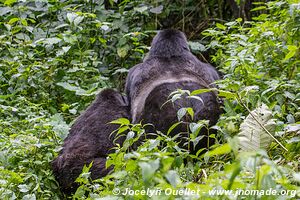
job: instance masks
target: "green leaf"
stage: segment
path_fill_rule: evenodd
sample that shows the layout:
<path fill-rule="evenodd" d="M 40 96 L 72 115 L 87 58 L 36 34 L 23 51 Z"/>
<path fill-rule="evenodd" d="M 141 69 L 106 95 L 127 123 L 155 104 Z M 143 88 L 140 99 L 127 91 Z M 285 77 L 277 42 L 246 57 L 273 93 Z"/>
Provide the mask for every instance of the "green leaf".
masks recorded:
<path fill-rule="evenodd" d="M 191 117 L 192 121 L 194 118 L 194 112 L 193 108 L 190 107 L 186 108 L 186 109 L 188 113 Z"/>
<path fill-rule="evenodd" d="M 253 11 L 264 10 L 268 7 L 265 6 L 259 6 L 251 10 L 253 13 Z"/>
<path fill-rule="evenodd" d="M 16 0 L 5 0 L 4 3 L 4 5 L 10 6 L 16 2 L 18 1 Z"/>
<path fill-rule="evenodd" d="M 133 138 L 134 138 L 135 134 L 133 131 L 129 131 L 127 134 L 126 139 L 129 140 Z M 127 126 L 127 128 L 128 128 L 128 127 Z M 126 128 L 126 130 L 127 130 L 127 129 Z"/>
<path fill-rule="evenodd" d="M 56 132 L 57 136 L 58 136 L 62 139 L 66 138 L 69 132 L 69 127 L 64 120 L 61 114 L 58 113 L 54 115 L 49 119 L 51 120 L 48 124 L 52 126 L 53 127 L 53 131 Z"/>
<path fill-rule="evenodd" d="M 26 20 L 27 19 L 21 19 L 21 21 L 22 25 L 27 26 L 28 26 L 28 24 Z"/>
<path fill-rule="evenodd" d="M 160 163 L 159 159 L 155 159 L 157 160 L 146 162 L 141 162 L 138 164 L 140 167 L 142 171 L 142 177 L 145 182 L 149 182 L 153 177 L 156 171 L 159 167 L 159 163 Z"/>
<path fill-rule="evenodd" d="M 120 48 L 117 48 L 117 53 L 119 57 L 123 58 L 128 54 L 129 46 L 127 45 Z"/>
<path fill-rule="evenodd" d="M 178 125 L 182 123 L 183 122 L 178 122 L 174 124 L 168 129 L 167 134 L 168 136 L 172 131 L 172 130 L 178 126 Z"/>
<path fill-rule="evenodd" d="M 202 44 L 199 42 L 188 42 L 189 45 L 192 51 L 201 52 L 202 52 L 206 51 L 206 47 Z"/>
<path fill-rule="evenodd" d="M 129 129 L 129 127 L 127 126 L 123 126 L 118 129 L 118 134 L 122 133 Z"/>
<path fill-rule="evenodd" d="M 148 8 L 147 6 L 142 6 L 140 7 L 134 7 L 134 10 L 141 13 L 145 12 Z"/>
<path fill-rule="evenodd" d="M 225 97 L 227 99 L 236 99 L 237 97 L 238 96 L 234 93 L 227 91 L 222 90 L 218 90 L 218 96 L 223 97 Z"/>
<path fill-rule="evenodd" d="M 216 25 L 219 29 L 224 30 L 226 30 L 227 27 L 219 23 L 216 23 Z"/>
<path fill-rule="evenodd" d="M 286 61 L 291 58 L 295 55 L 298 49 L 298 47 L 293 45 L 288 45 L 288 49 L 289 51 L 286 55 L 283 61 Z"/>
<path fill-rule="evenodd" d="M 81 23 L 84 18 L 83 16 L 79 16 L 75 18 L 73 22 L 75 26 L 77 26 Z"/>
<path fill-rule="evenodd" d="M 79 16 L 75 13 L 67 13 L 67 18 L 70 23 L 74 23 L 72 22 L 74 21 L 76 17 L 77 17 Z"/>
<path fill-rule="evenodd" d="M 13 18 L 9 20 L 8 24 L 10 24 L 10 25 L 20 20 L 20 18 Z"/>
<path fill-rule="evenodd" d="M 216 89 L 212 88 L 210 89 L 201 89 L 195 90 L 191 92 L 191 96 L 193 96 L 208 92 L 214 91 Z"/>
<path fill-rule="evenodd" d="M 151 13 L 158 14 L 162 13 L 163 7 L 163 5 L 160 5 L 160 6 L 152 8 L 150 10 Z"/>
<path fill-rule="evenodd" d="M 130 123 L 130 121 L 128 119 L 124 118 L 119 118 L 119 119 L 111 121 L 110 123 L 115 124 L 125 125 L 129 125 Z"/>
<path fill-rule="evenodd" d="M 227 154 L 231 152 L 231 146 L 227 143 L 225 144 L 224 144 L 210 151 L 205 154 L 205 157 L 210 157 L 214 156 L 219 155 Z"/>
<path fill-rule="evenodd" d="M 180 177 L 179 177 L 178 173 L 174 170 L 169 170 L 165 175 L 166 178 L 171 185 L 172 185 L 175 189 L 177 185 L 181 183 Z"/>
<path fill-rule="evenodd" d="M 76 93 L 76 95 L 85 96 L 90 96 L 93 94 L 87 93 L 89 92 L 79 87 L 75 86 L 72 85 L 66 82 L 60 82 L 56 84 L 59 86 L 60 86 L 69 91 L 71 91 Z"/>
<path fill-rule="evenodd" d="M 47 38 L 43 41 L 46 45 L 47 44 L 51 45 L 59 43 L 61 40 L 60 38 L 55 37 L 53 38 Z"/>
<path fill-rule="evenodd" d="M 22 200 L 36 200 L 36 198 L 35 194 L 28 194 L 24 196 L 23 196 Z"/>
<path fill-rule="evenodd" d="M 18 186 L 20 192 L 25 193 L 29 191 L 31 187 L 28 185 L 22 184 Z"/>
<path fill-rule="evenodd" d="M 185 115 L 187 111 L 186 108 L 180 108 L 177 112 L 178 121 L 180 121 Z"/>

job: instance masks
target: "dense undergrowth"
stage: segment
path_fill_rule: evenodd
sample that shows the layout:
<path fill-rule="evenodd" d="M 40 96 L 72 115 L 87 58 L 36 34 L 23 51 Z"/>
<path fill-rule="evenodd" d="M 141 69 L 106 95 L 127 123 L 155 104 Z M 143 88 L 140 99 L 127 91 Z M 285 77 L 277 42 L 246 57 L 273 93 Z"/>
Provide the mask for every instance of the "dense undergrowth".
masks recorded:
<path fill-rule="evenodd" d="M 88 165 L 77 181 L 82 185 L 73 197 L 80 199 L 150 199 L 198 199 L 295 199 L 300 197 L 300 111 L 300 75 L 299 71 L 300 5 L 296 0 L 257 3 L 253 11 L 262 13 L 253 17 L 252 21 L 233 20 L 229 22 L 214 23 L 201 34 L 201 41 L 197 40 L 191 42 L 191 48 L 198 56 L 203 52 L 211 52 L 211 62 L 223 75 L 223 80 L 218 82 L 220 96 L 224 97 L 224 112 L 217 125 L 211 128 L 217 129 L 218 133 L 210 136 L 217 139 L 217 144 L 211 147 L 207 153 L 195 156 L 178 147 L 174 139 L 169 137 L 167 133 L 158 133 L 157 139 L 148 140 L 135 151 L 129 151 L 129 147 L 143 131 L 142 125 L 133 125 L 125 119 L 115 121 L 121 125 L 118 133 L 122 134 L 129 130 L 125 144 L 109 157 L 108 165 L 115 165 L 115 172 L 100 180 L 93 182 L 89 180 Z M 0 162 L 0 199 L 59 199 L 63 197 L 53 176 L 49 164 L 57 154 L 73 120 L 84 110 L 102 88 L 111 87 L 122 89 L 127 70 L 141 60 L 148 51 L 149 43 L 156 30 L 157 18 L 174 8 L 161 6 L 163 2 L 141 4 L 142 1 L 123 2 L 118 9 L 106 9 L 100 0 L 97 4 L 90 1 L 28 1 L 2 0 L 0 4 Z M 211 191 L 231 191 L 248 190 L 267 191 L 271 188 L 276 194 L 270 196 L 263 193 L 242 196 L 236 193 L 212 194 Z M 205 121 L 189 124 L 191 141 L 197 142 L 199 128 L 207 126 Z M 247 140 L 247 135 L 259 141 L 265 138 L 258 146 L 265 150 L 239 151 L 239 146 L 251 147 L 255 145 Z M 149 189 L 162 195 L 143 195 L 140 191 Z M 179 194 L 180 189 L 188 191 L 199 191 L 197 195 Z M 256 109 L 260 111 L 255 121 L 248 112 Z M 277 141 L 267 135 L 265 130 L 258 125 L 266 125 L 267 131 L 275 136 Z M 134 195 L 121 195 L 130 189 L 138 192 Z M 190 112 L 180 111 L 179 117 Z M 240 139 L 246 132 L 246 141 Z M 257 126 L 251 129 L 251 123 Z"/>

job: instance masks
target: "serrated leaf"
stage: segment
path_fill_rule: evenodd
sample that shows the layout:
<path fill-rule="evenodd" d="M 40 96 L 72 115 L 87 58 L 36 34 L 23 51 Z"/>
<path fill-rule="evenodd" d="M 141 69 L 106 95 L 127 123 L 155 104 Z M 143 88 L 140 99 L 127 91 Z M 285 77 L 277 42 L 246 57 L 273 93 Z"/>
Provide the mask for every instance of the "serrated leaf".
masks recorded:
<path fill-rule="evenodd" d="M 123 46 L 125 47 L 117 48 L 117 53 L 119 57 L 123 58 L 128 54 L 128 50 L 129 50 L 128 46 Z"/>
<path fill-rule="evenodd" d="M 249 114 L 241 125 L 240 129 L 240 133 L 238 135 L 241 151 L 255 151 L 259 149 L 263 149 L 267 148 L 270 144 L 272 140 L 272 137 L 259 125 L 261 124 L 272 134 L 274 134 L 275 126 L 276 125 L 273 119 L 272 118 L 272 113 L 264 103 L 262 106 L 258 108 L 251 112 L 252 114 L 253 115 Z M 257 119 L 260 123 L 260 124 L 256 121 Z M 251 116 L 254 115 L 255 119 Z"/>

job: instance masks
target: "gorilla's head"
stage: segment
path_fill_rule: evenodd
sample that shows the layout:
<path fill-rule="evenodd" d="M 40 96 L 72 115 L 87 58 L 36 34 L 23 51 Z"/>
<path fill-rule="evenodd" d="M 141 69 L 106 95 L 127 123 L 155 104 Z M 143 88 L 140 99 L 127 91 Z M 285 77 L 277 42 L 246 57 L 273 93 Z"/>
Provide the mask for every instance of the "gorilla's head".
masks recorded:
<path fill-rule="evenodd" d="M 179 56 L 184 54 L 189 51 L 189 49 L 186 37 L 184 33 L 178 30 L 171 29 L 167 29 L 165 30 L 159 31 L 157 35 L 154 38 L 152 42 L 151 47 L 149 54 L 149 57 L 166 57 Z"/>

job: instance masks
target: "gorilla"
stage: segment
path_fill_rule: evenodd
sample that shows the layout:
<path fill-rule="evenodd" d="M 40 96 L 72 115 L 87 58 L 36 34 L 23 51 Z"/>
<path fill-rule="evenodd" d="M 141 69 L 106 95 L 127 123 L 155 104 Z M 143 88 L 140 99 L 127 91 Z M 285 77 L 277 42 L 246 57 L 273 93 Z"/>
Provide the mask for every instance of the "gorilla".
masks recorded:
<path fill-rule="evenodd" d="M 111 169 L 105 167 L 107 155 L 113 151 L 112 147 L 115 147 L 113 140 L 115 135 L 111 133 L 118 128 L 118 125 L 108 123 L 119 118 L 130 118 L 128 103 L 127 99 L 118 92 L 112 89 L 105 89 L 98 94 L 95 100 L 86 110 L 83 114 L 82 113 L 72 126 L 67 137 L 64 141 L 63 148 L 58 157 L 52 161 L 53 173 L 60 185 L 61 191 L 66 194 L 70 194 L 76 191 L 77 186 L 74 182 L 81 172 L 84 165 L 88 165 L 93 162 L 91 169 L 91 178 L 96 179 L 105 176 Z M 123 136 L 117 138 L 116 143 L 122 144 L 124 140 Z"/>
<path fill-rule="evenodd" d="M 133 124 L 141 122 L 145 124 L 149 123 L 154 125 L 155 129 L 161 131 L 166 134 L 168 130 L 174 123 L 178 122 L 177 115 L 178 109 L 185 107 L 191 107 L 194 111 L 194 122 L 204 119 L 209 120 L 210 127 L 217 122 L 221 112 L 220 105 L 216 92 L 211 92 L 203 93 L 198 95 L 202 100 L 191 98 L 183 98 L 174 102 L 170 102 L 166 103 L 171 92 L 180 89 L 193 91 L 194 90 L 204 88 L 212 88 L 216 87 L 214 82 L 220 79 L 217 71 L 210 65 L 200 61 L 190 52 L 186 37 L 181 31 L 170 29 L 159 31 L 152 41 L 150 52 L 143 62 L 130 69 L 127 77 L 125 89 L 130 105 Z M 182 134 L 181 139 L 181 147 L 184 143 L 184 132 L 187 137 L 188 132 L 186 124 L 182 124 L 171 132 L 171 136 Z M 194 149 L 188 149 L 193 153 L 202 148 L 207 147 L 208 137 L 205 139 L 201 140 L 196 147 L 191 147 Z M 202 129 L 199 133 L 207 136 L 207 130 Z M 155 131 L 151 127 L 148 131 Z"/>

